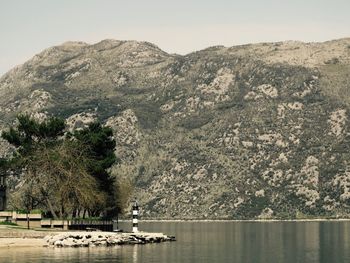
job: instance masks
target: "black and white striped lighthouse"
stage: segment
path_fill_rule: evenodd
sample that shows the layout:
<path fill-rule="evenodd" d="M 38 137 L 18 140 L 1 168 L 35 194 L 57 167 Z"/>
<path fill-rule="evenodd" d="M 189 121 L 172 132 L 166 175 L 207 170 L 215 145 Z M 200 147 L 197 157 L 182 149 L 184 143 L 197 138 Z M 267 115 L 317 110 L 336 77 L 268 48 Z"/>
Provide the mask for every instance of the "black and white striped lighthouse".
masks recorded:
<path fill-rule="evenodd" d="M 133 217 L 132 222 L 133 223 L 132 232 L 138 232 L 138 220 L 139 208 L 138 203 L 135 199 L 135 201 L 132 207 L 132 213 Z"/>

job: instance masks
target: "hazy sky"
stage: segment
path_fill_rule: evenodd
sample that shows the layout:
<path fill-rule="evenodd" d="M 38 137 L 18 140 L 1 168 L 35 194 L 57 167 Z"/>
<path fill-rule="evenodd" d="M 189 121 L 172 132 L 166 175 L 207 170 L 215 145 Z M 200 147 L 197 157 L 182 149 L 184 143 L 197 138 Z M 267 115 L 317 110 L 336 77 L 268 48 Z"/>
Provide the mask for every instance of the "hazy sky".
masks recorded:
<path fill-rule="evenodd" d="M 242 1 L 230 0 L 122 0 L 0 0 L 0 75 L 4 73 L 16 65 L 24 62 L 43 49 L 69 40 L 84 41 L 90 43 L 94 43 L 107 38 L 122 40 L 142 40 L 154 43 L 167 52 L 184 54 L 213 45 L 223 45 L 227 46 L 255 42 L 263 42 L 287 40 L 322 41 L 346 37 L 350 37 L 350 0 L 248 0 Z"/>

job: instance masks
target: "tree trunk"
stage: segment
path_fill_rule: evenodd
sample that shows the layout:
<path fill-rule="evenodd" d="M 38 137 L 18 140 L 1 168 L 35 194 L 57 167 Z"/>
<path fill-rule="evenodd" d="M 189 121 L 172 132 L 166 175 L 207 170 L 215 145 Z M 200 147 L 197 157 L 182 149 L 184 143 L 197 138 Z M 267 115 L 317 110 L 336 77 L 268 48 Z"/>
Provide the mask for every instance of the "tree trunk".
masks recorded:
<path fill-rule="evenodd" d="M 50 210 L 51 213 L 55 220 L 56 219 L 58 218 L 58 217 L 54 210 L 50 200 L 49 201 L 49 197 L 46 197 L 46 201 Z"/>
<path fill-rule="evenodd" d="M 87 210 L 85 209 L 84 208 L 83 215 L 83 219 L 85 219 Z"/>
<path fill-rule="evenodd" d="M 61 205 L 60 214 L 60 218 L 64 219 L 65 218 L 66 218 L 64 206 L 62 201 Z"/>

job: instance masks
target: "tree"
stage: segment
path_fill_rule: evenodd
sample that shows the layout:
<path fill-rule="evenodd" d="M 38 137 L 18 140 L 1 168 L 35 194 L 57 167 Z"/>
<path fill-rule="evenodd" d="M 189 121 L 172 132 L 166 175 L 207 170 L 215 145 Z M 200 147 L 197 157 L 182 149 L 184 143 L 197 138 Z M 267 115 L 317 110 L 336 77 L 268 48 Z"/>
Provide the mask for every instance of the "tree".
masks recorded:
<path fill-rule="evenodd" d="M 106 199 L 106 194 L 98 189 L 98 183 L 94 177 L 88 172 L 88 163 L 90 162 L 84 153 L 84 148 L 75 141 L 66 140 L 61 143 L 50 147 L 39 148 L 31 153 L 31 165 L 27 165 L 27 174 L 26 179 L 29 181 L 34 181 L 39 187 L 49 209 L 54 217 L 66 218 L 69 215 L 77 215 L 77 211 L 84 209 L 93 209 L 96 207 L 105 207 Z"/>
<path fill-rule="evenodd" d="M 104 127 L 99 123 L 94 122 L 90 124 L 87 128 L 74 132 L 73 136 L 79 143 L 85 147 L 87 156 L 89 157 L 88 168 L 89 173 L 97 180 L 98 184 L 99 190 L 106 193 L 108 197 L 104 209 L 104 217 L 113 217 L 118 211 L 118 203 L 116 199 L 116 195 L 114 193 L 116 189 L 115 179 L 110 174 L 108 170 L 116 161 L 115 150 L 116 143 L 113 137 L 113 133 L 112 129 L 108 127 Z M 101 213 L 101 207 L 96 207 L 89 212 L 94 216 L 95 216 Z"/>
<path fill-rule="evenodd" d="M 33 147 L 43 144 L 49 144 L 57 141 L 58 137 L 63 135 L 65 128 L 65 124 L 64 120 L 59 118 L 53 117 L 43 122 L 39 122 L 27 115 L 20 114 L 17 117 L 18 124 L 16 128 L 10 127 L 9 131 L 4 131 L 2 134 L 2 138 L 8 141 L 9 143 L 18 148 L 18 153 L 23 156 L 29 154 Z"/>
<path fill-rule="evenodd" d="M 54 218 L 65 218 L 70 215 L 77 216 L 83 211 L 89 211 L 90 215 L 98 216 L 102 213 L 106 216 L 112 215 L 115 208 L 114 187 L 114 181 L 106 169 L 112 166 L 116 159 L 114 152 L 115 146 L 112 130 L 97 123 L 93 123 L 86 129 L 65 135 L 65 124 L 63 120 L 54 117 L 40 123 L 26 115 L 19 115 L 17 128 L 12 127 L 7 131 L 3 132 L 2 137 L 17 148 L 16 153 L 9 163 L 13 169 L 24 169 L 25 173 L 23 180 L 22 194 L 18 196 L 19 203 L 32 209 L 37 205 L 46 208 Z M 27 202 L 33 199 L 37 202 Z"/>
<path fill-rule="evenodd" d="M 64 132 L 65 124 L 63 120 L 54 117 L 42 122 L 39 122 L 27 115 L 21 114 L 17 116 L 17 127 L 10 127 L 8 131 L 4 131 L 1 135 L 3 139 L 7 140 L 11 144 L 16 147 L 17 150 L 13 158 L 7 161 L 7 165 L 8 167 L 18 171 L 25 170 L 25 177 L 23 180 L 26 186 L 31 185 L 35 185 L 37 189 L 30 189 L 27 187 L 22 187 L 19 200 L 23 201 L 21 205 L 26 208 L 29 206 L 27 201 L 30 197 L 34 197 L 31 193 L 39 189 L 48 207 L 50 208 L 52 215 L 56 215 L 44 186 L 37 184 L 33 184 L 37 178 L 35 177 L 39 175 L 40 167 L 37 167 L 35 160 L 40 158 L 34 153 L 39 153 L 41 149 L 51 147 L 60 142 L 58 139 Z M 47 184 L 48 186 L 50 177 L 47 176 Z"/>

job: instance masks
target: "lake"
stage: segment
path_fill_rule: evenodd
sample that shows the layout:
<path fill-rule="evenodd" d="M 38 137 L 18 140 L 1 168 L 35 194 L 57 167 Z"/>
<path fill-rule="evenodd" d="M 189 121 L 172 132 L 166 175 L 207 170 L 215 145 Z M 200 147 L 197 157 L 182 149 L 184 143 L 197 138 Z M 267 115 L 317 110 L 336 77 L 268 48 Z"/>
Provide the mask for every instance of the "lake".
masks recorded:
<path fill-rule="evenodd" d="M 29 262 L 65 262 L 69 263 L 78 262 L 117 262 L 178 263 L 207 263 L 237 262 L 248 263 L 274 263 L 285 262 L 296 263 L 301 262 L 314 263 L 318 262 L 327 263 L 336 262 L 334 263 L 350 262 L 350 222 L 346 221 L 318 222 L 144 222 L 140 221 L 139 229 L 146 231 L 161 232 L 176 236 L 177 241 L 168 243 L 100 248 L 34 248 L 0 249 L 0 262 Z M 126 230 L 130 229 L 130 222 L 121 222 L 120 227 Z"/>

